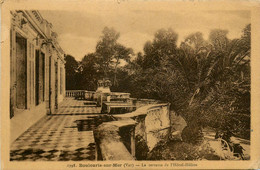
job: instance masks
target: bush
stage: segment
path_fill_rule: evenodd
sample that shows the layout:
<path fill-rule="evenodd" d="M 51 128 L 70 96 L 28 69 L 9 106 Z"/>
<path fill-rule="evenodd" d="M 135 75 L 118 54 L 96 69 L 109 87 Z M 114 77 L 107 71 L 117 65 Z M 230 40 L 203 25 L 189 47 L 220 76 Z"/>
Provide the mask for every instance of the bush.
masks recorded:
<path fill-rule="evenodd" d="M 147 154 L 148 156 L 149 149 L 147 145 L 145 140 L 139 135 L 138 135 L 135 137 L 136 151 L 135 155 L 137 160 L 146 160 L 147 158 Z"/>
<path fill-rule="evenodd" d="M 203 143 L 202 145 L 198 146 L 188 143 L 179 141 L 175 141 L 171 140 L 172 141 L 162 142 L 158 143 L 156 147 L 148 154 L 147 160 L 201 160 L 205 159 L 210 160 L 219 160 L 220 158 L 219 156 L 215 154 L 214 150 L 211 149 L 208 143 Z"/>
<path fill-rule="evenodd" d="M 195 125 L 189 125 L 185 127 L 182 132 L 181 137 L 182 135 L 182 140 L 187 143 L 194 144 L 199 144 L 201 143 L 203 139 L 203 135 L 202 131 L 200 127 Z"/>

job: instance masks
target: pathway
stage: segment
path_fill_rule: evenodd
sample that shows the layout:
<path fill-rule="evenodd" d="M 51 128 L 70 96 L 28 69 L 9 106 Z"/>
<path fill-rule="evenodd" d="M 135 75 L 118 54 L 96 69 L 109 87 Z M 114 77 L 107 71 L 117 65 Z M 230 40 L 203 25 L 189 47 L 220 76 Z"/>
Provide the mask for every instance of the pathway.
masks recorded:
<path fill-rule="evenodd" d="M 92 129 L 96 126 L 95 121 L 89 121 L 88 127 L 89 127 L 88 131 L 78 131 L 77 125 L 75 121 L 83 119 L 90 119 L 94 116 L 97 116 L 100 112 L 100 107 L 93 107 L 93 105 L 89 105 L 85 101 L 75 100 L 72 98 L 66 98 L 60 105 L 59 109 L 56 114 L 50 115 L 44 117 L 38 122 L 31 127 L 26 131 L 12 143 L 11 147 L 10 160 L 13 161 L 58 161 L 66 161 L 73 160 L 71 161 L 88 160 L 95 160 L 95 143 Z"/>
<path fill-rule="evenodd" d="M 215 133 L 214 131 L 207 128 L 208 129 L 204 129 L 203 131 L 205 139 L 209 141 L 209 143 L 213 149 L 218 150 L 219 148 L 219 142 L 215 140 Z M 239 142 L 241 146 L 245 149 L 243 153 L 244 153 L 244 158 L 246 159 L 250 159 L 250 141 L 248 140 L 236 137 L 234 137 L 235 140 Z"/>

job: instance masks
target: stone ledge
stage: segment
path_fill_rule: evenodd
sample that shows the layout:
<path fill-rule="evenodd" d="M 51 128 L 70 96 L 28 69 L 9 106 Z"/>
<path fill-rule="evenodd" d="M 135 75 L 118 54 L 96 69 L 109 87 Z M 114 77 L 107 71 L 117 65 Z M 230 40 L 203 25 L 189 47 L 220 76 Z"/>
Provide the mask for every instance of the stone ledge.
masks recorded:
<path fill-rule="evenodd" d="M 134 118 L 138 116 L 146 115 L 149 110 L 154 108 L 159 107 L 168 106 L 168 103 L 164 103 L 166 104 L 152 104 L 144 106 L 143 106 L 132 112 L 124 114 L 122 114 L 112 115 L 115 117 L 119 120 L 122 120 L 126 118 Z"/>
<path fill-rule="evenodd" d="M 155 137 L 146 134 L 147 132 L 147 127 L 145 127 L 145 121 L 146 117 L 151 110 L 156 109 L 160 109 L 166 106 L 167 108 L 169 105 L 169 103 L 165 103 L 161 104 L 151 104 L 143 106 L 139 108 L 135 111 L 129 113 L 113 115 L 118 121 L 106 122 L 98 126 L 98 127 L 94 132 L 95 139 L 98 147 L 98 154 L 102 156 L 101 160 L 135 160 L 135 139 L 136 135 L 141 135 L 147 143 L 150 147 L 154 147 L 154 143 L 150 146 Z M 121 130 L 129 127 L 131 138 L 130 136 L 131 145 L 131 149 L 129 146 L 129 141 L 123 141 L 124 131 L 123 135 Z M 165 128 L 163 125 L 160 130 L 166 130 L 170 127 Z M 148 143 L 147 137 L 150 139 L 149 144 Z"/>
<path fill-rule="evenodd" d="M 97 144 L 98 144 L 100 152 L 101 155 L 103 160 L 135 160 L 135 159 L 127 149 L 125 145 L 123 143 L 119 134 L 120 128 L 130 126 L 128 127 L 133 127 L 137 124 L 136 123 L 135 121 L 131 119 L 126 119 L 128 120 L 123 120 L 117 121 L 107 122 L 100 125 L 98 127 L 94 132 L 95 139 Z"/>

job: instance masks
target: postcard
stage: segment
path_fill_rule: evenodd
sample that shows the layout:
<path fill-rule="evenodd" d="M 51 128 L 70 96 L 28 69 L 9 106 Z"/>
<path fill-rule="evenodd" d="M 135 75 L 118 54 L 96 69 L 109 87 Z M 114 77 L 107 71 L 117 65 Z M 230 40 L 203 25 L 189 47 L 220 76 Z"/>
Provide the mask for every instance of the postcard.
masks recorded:
<path fill-rule="evenodd" d="M 260 169 L 259 125 L 260 119 L 258 115 L 260 111 L 259 47 L 260 35 L 259 29 L 260 3 L 255 1 L 152 1 L 113 0 L 105 1 L 41 0 L 6 0 L 1 2 L 1 165 L 2 169 L 147 169 Z"/>

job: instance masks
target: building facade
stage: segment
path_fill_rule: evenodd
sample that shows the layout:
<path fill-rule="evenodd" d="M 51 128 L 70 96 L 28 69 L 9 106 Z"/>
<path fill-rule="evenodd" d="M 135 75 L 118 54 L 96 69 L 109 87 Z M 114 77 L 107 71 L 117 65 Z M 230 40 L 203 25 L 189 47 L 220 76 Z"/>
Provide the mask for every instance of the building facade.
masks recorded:
<path fill-rule="evenodd" d="M 46 114 L 53 114 L 65 96 L 65 68 L 64 53 L 57 41 L 57 34 L 52 29 L 52 24 L 45 20 L 38 11 L 16 10 L 18 11 L 11 11 L 10 49 L 10 107 L 11 129 L 11 141 L 15 140 L 19 135 Z"/>

